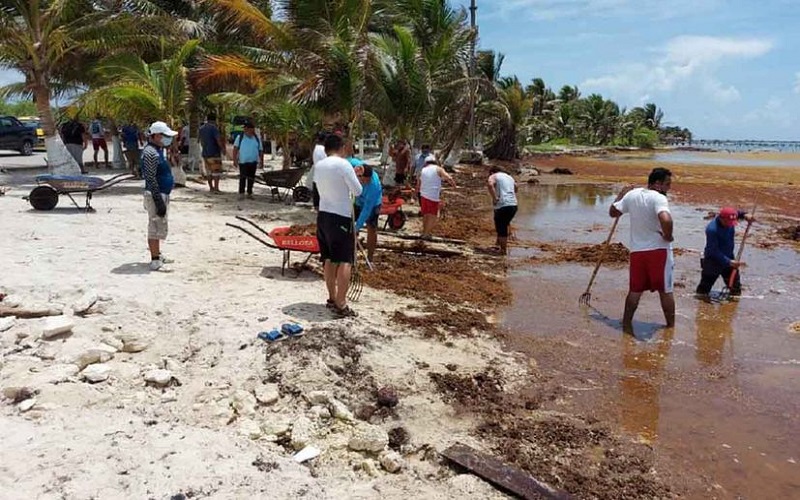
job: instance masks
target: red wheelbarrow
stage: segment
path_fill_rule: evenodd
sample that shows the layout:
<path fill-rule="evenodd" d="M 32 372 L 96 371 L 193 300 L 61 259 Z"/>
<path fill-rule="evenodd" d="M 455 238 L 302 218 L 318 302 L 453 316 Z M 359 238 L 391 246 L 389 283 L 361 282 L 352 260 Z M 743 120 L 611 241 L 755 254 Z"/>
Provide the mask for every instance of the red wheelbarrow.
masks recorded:
<path fill-rule="evenodd" d="M 238 229 L 268 247 L 283 251 L 283 256 L 281 270 L 283 276 L 287 267 L 292 267 L 290 264 L 291 252 L 295 251 L 309 254 L 296 270 L 298 276 L 313 255 L 320 252 L 319 244 L 315 235 L 289 235 L 291 227 L 279 227 L 267 232 L 253 221 L 241 216 L 236 216 L 236 219 L 244 222 L 250 225 L 275 243 L 270 243 L 259 236 L 244 228 L 238 225 L 230 223 L 225 225 Z"/>
<path fill-rule="evenodd" d="M 389 228 L 396 231 L 401 229 L 406 222 L 407 216 L 402 209 L 404 202 L 403 198 L 399 196 L 395 197 L 387 196 L 383 196 L 380 213 L 381 216 L 386 215 L 387 217 L 383 229 Z"/>

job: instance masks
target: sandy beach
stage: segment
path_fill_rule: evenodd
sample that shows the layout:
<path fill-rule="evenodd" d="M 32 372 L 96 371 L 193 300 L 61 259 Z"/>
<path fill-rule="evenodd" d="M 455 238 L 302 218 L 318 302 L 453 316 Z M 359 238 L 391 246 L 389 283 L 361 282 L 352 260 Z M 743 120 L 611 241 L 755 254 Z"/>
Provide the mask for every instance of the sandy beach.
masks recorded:
<path fill-rule="evenodd" d="M 0 384 L 4 397 L 0 435 L 5 444 L 0 467 L 0 496 L 7 498 L 173 498 L 177 495 L 200 498 L 506 498 L 488 483 L 451 465 L 439 453 L 454 443 L 464 443 L 520 466 L 538 478 L 578 496 L 667 498 L 708 487 L 704 479 L 692 478 L 687 463 L 655 456 L 650 446 L 591 417 L 557 411 L 565 391 L 555 373 L 538 368 L 536 353 L 520 347 L 495 325 L 495 314 L 512 300 L 503 261 L 480 253 L 491 240 L 491 218 L 480 169 L 459 167 L 460 191 L 451 192 L 439 236 L 466 240 L 463 256 L 446 259 L 379 252 L 374 273 L 366 273 L 367 289 L 355 306 L 359 319 L 335 320 L 324 306 L 324 284 L 314 269 L 280 275 L 281 254 L 224 225 L 242 214 L 266 228 L 312 223 L 315 215 L 307 206 L 272 202 L 267 191 L 260 189 L 256 200 L 236 201 L 234 178 L 223 181 L 223 196 L 212 196 L 195 180 L 174 194 L 165 254 L 174 261 L 171 273 L 150 273 L 144 244 L 145 218 L 139 186 L 131 182 L 95 196 L 91 214 L 63 204 L 51 212 L 35 212 L 22 198 L 31 187 L 25 181 L 11 182 L 0 202 L 5 237 L 0 245 L 5 265 L 0 292 L 7 295 L 0 305 L 64 315 L 46 318 L 3 320 Z M 580 159 L 559 159 L 561 165 L 583 170 L 580 176 L 535 175 L 539 185 L 626 180 L 629 175 Z M 596 247 L 539 247 L 552 255 L 545 262 L 594 262 Z M 258 332 L 298 321 L 307 334 L 270 345 L 256 338 Z M 322 454 L 300 465 L 291 458 L 310 445 Z M 48 338 L 53 321 L 67 321 L 68 331 Z M 536 158 L 532 161 L 544 172 L 554 160 Z M 413 233 L 420 221 L 412 216 L 405 231 Z M 535 179 L 525 168 L 519 179 Z"/>

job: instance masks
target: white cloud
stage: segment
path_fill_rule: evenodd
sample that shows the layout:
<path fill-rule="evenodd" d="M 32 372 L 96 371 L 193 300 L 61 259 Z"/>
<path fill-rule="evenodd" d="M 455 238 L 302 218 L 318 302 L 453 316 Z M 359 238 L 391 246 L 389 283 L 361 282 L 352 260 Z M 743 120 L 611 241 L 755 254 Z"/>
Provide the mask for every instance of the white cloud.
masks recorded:
<path fill-rule="evenodd" d="M 654 92 L 668 93 L 680 88 L 698 89 L 714 101 L 724 104 L 740 100 L 741 96 L 737 88 L 722 82 L 715 76 L 716 70 L 722 65 L 736 60 L 756 58 L 769 52 L 773 47 L 773 41 L 766 39 L 699 36 L 680 36 L 670 40 L 663 46 L 655 51 L 657 55 L 654 61 L 649 63 L 623 64 L 617 67 L 614 72 L 598 77 L 590 78 L 581 83 L 580 88 L 609 91 L 616 97 L 635 102 L 641 101 L 643 96 L 649 96 Z"/>
<path fill-rule="evenodd" d="M 776 97 L 771 97 L 764 105 L 745 114 L 742 119 L 746 123 L 757 124 L 762 125 L 766 123 L 775 125 L 780 128 L 787 129 L 794 128 L 794 124 L 795 118 L 793 113 L 788 110 L 783 100 Z"/>
<path fill-rule="evenodd" d="M 695 14 L 712 10 L 721 4 L 721 0 L 673 0 L 669 2 L 664 2 L 660 0 L 481 0 L 479 7 L 483 12 L 483 16 L 494 17 L 498 16 L 505 17 L 524 15 L 537 20 L 549 20 L 581 16 L 608 17 L 615 17 L 627 15 L 635 15 L 659 18 L 671 18 L 684 16 L 688 13 Z M 468 0 L 462 0 L 461 4 L 469 4 Z"/>
<path fill-rule="evenodd" d="M 800 94 L 800 72 L 796 72 L 795 75 L 794 89 L 794 93 Z"/>

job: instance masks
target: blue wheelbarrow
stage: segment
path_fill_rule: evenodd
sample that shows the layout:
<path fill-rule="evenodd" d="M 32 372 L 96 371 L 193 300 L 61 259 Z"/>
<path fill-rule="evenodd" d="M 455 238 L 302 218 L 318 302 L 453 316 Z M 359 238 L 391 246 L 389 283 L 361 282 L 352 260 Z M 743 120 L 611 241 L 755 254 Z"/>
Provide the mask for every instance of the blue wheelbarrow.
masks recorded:
<path fill-rule="evenodd" d="M 135 178 L 135 176 L 129 173 L 117 175 L 108 179 L 82 175 L 77 176 L 55 175 L 41 175 L 36 177 L 37 185 L 26 198 L 35 210 L 48 211 L 52 210 L 57 206 L 60 195 L 67 195 L 76 208 L 89 212 L 94 210 L 90 204 L 93 193 L 106 189 L 121 182 Z M 73 194 L 85 194 L 85 206 L 81 207 L 73 197 Z"/>

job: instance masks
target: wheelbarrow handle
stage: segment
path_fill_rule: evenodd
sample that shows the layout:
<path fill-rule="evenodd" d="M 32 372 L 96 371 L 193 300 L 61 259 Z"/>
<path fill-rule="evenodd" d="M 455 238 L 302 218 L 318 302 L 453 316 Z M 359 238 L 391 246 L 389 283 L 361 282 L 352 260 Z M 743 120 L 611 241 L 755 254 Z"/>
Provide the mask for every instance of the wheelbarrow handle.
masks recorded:
<path fill-rule="evenodd" d="M 232 227 L 237 229 L 247 234 L 256 240 L 268 247 L 279 250 L 283 250 L 283 249 L 275 245 L 264 240 L 260 237 L 254 234 L 248 230 L 240 226 L 230 223 L 226 223 L 226 226 Z"/>
<path fill-rule="evenodd" d="M 242 216 L 236 215 L 238 216 L 235 216 L 236 219 L 244 222 L 250 225 L 256 229 L 263 234 L 271 238 L 270 234 L 254 222 Z"/>

